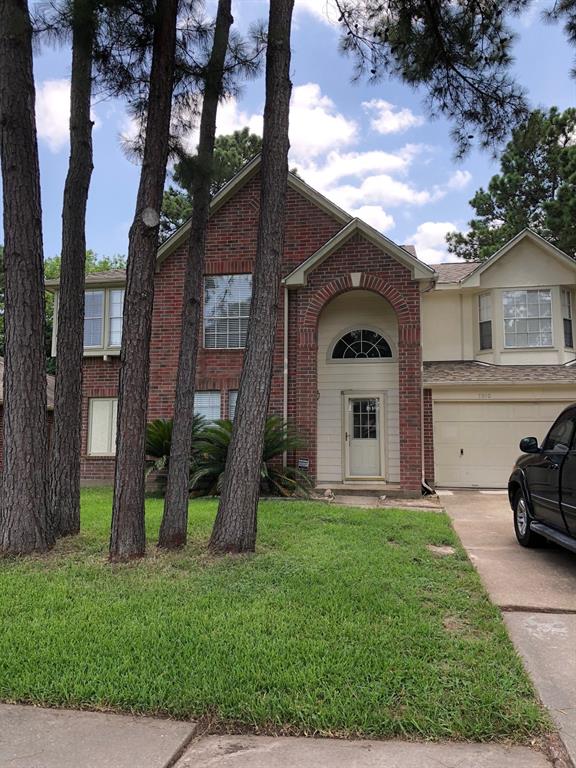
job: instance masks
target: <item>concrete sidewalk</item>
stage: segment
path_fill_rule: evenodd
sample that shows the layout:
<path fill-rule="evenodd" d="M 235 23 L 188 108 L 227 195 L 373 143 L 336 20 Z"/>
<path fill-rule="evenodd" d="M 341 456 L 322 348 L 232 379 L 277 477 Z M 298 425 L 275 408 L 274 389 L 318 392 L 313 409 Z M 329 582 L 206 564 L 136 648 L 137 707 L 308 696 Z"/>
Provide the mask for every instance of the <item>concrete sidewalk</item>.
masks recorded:
<path fill-rule="evenodd" d="M 476 567 L 492 601 L 504 610 L 503 616 L 512 640 L 523 661 L 541 699 L 550 712 L 572 761 L 576 766 L 576 556 L 552 544 L 536 550 L 523 548 L 516 541 L 507 494 L 472 492 L 455 492 L 442 499 L 465 549 Z"/>
<path fill-rule="evenodd" d="M 543 753 L 524 747 L 509 747 L 504 745 L 455 743 L 443 744 L 390 741 L 344 741 L 323 739 L 258 737 L 254 736 L 200 736 L 194 723 L 106 714 L 45 709 L 18 705 L 0 705 L 0 767 L 6 768 L 458 768 L 551 768 Z"/>

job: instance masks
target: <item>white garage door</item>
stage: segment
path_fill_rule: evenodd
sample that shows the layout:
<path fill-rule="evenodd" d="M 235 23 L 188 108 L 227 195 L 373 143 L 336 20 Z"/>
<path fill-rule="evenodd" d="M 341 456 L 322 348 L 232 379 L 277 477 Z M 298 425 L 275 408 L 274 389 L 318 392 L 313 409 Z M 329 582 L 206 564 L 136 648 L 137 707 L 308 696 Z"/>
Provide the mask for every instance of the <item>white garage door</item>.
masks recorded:
<path fill-rule="evenodd" d="M 526 402 L 444 401 L 434 401 L 434 434 L 435 478 L 437 486 L 452 487 L 506 487 L 513 464 L 520 453 L 518 446 L 520 439 L 526 436 L 535 436 L 541 440 L 557 416 L 571 402 L 549 401 Z"/>

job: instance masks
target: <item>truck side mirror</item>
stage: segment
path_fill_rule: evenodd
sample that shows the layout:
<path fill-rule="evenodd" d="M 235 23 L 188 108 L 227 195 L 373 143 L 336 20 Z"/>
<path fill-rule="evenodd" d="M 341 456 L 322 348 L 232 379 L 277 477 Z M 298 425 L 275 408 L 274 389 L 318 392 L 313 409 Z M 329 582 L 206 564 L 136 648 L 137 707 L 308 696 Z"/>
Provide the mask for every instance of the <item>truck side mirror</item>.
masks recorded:
<path fill-rule="evenodd" d="M 534 454 L 540 451 L 537 438 L 533 437 L 525 437 L 520 441 L 519 448 L 523 453 Z"/>

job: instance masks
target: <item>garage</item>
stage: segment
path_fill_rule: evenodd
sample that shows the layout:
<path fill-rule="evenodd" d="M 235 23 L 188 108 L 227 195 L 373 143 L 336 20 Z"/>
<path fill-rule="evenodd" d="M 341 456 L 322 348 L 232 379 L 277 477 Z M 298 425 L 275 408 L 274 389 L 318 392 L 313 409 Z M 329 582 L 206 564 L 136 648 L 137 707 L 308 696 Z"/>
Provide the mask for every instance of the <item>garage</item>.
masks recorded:
<path fill-rule="evenodd" d="M 546 400 L 534 393 L 531 400 L 519 400 L 520 393 L 506 393 L 507 400 L 497 400 L 497 393 L 477 391 L 468 393 L 466 400 L 433 399 L 435 471 L 436 485 L 447 487 L 505 487 L 513 465 L 519 454 L 518 444 L 522 437 L 535 435 L 540 441 L 561 410 L 572 401 L 555 399 Z M 514 394 L 515 399 L 507 399 Z"/>

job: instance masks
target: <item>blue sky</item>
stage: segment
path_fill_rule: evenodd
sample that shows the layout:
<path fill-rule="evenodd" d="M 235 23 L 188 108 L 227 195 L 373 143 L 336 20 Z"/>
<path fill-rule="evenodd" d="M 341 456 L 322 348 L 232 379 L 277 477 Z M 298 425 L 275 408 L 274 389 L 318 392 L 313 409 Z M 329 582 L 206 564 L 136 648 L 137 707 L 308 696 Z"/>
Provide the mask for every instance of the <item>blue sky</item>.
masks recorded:
<path fill-rule="evenodd" d="M 296 0 L 293 39 L 292 77 L 294 88 L 291 116 L 291 166 L 297 166 L 302 177 L 348 211 L 363 218 L 398 243 L 415 243 L 420 257 L 429 262 L 454 259 L 445 253 L 444 236 L 449 229 L 464 229 L 472 211 L 467 202 L 478 187 L 486 184 L 498 166 L 488 155 L 474 152 L 456 164 L 446 120 L 431 120 L 422 107 L 422 95 L 396 81 L 383 81 L 376 86 L 351 82 L 352 62 L 338 52 L 338 31 L 330 22 L 330 0 Z M 88 208 L 87 245 L 101 255 L 126 254 L 129 227 L 133 214 L 139 169 L 123 155 L 118 136 L 131 129 L 122 102 L 95 102 L 94 171 Z M 62 192 L 68 163 L 69 51 L 45 49 L 36 56 L 35 69 L 44 230 L 45 256 L 59 253 Z M 562 28 L 543 24 L 539 15 L 546 2 L 533 2 L 532 9 L 513 25 L 517 32 L 515 74 L 526 89 L 532 106 L 575 106 L 576 84 L 569 74 L 575 51 L 568 46 Z M 218 130 L 222 134 L 247 125 L 260 133 L 265 85 L 262 77 L 246 85 L 239 99 L 226 102 L 219 111 Z M 235 0 L 233 10 L 239 29 L 245 29 L 251 21 L 267 16 L 267 3 L 263 0 Z M 213 0 L 208 0 L 207 11 L 213 10 Z M 194 146 L 195 135 L 189 136 L 189 145 Z"/>

